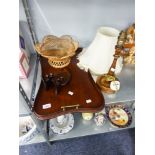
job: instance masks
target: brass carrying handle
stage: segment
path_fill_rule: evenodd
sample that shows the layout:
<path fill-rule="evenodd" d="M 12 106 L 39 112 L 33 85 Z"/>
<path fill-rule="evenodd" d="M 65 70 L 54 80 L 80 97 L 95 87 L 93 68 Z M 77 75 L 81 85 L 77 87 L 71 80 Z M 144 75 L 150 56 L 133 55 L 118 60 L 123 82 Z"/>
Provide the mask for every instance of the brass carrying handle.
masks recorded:
<path fill-rule="evenodd" d="M 69 108 L 76 107 L 77 110 L 80 105 L 78 104 L 77 104 L 75 105 L 62 106 L 61 107 L 63 110 L 64 112 L 66 108 Z"/>

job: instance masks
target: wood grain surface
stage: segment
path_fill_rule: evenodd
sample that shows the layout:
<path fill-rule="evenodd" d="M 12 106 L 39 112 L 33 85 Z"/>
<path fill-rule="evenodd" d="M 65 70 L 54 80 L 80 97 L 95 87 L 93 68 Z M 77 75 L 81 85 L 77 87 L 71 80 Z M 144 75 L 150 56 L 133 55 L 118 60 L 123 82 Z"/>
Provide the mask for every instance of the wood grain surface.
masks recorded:
<path fill-rule="evenodd" d="M 78 60 L 76 58 L 76 54 L 72 59 L 70 64 L 65 68 L 63 69 L 68 69 L 71 73 L 71 79 L 69 83 L 66 86 L 62 87 L 58 95 L 55 95 L 54 88 L 52 88 L 48 90 L 45 89 L 43 82 L 42 81 L 35 101 L 33 110 L 36 116 L 41 120 L 50 119 L 58 116 L 63 114 L 77 112 L 97 112 L 103 109 L 105 104 L 104 98 L 100 90 L 93 80 L 90 73 L 82 70 L 78 68 L 77 64 Z M 42 71 L 42 75 L 43 77 L 47 74 L 58 72 L 61 70 L 57 69 L 56 69 L 50 66 L 46 58 L 41 57 L 40 62 L 41 60 Z M 47 105 L 45 104 L 51 104 L 51 108 L 43 109 L 43 105 Z M 78 54 L 83 49 L 79 48 L 76 53 Z M 70 91 L 74 93 L 73 95 L 69 95 L 67 91 Z M 62 106 L 70 106 L 65 108 L 65 112 L 63 109 Z M 86 103 L 86 100 L 91 100 L 91 103 Z M 79 105 L 77 109 L 75 105 Z"/>

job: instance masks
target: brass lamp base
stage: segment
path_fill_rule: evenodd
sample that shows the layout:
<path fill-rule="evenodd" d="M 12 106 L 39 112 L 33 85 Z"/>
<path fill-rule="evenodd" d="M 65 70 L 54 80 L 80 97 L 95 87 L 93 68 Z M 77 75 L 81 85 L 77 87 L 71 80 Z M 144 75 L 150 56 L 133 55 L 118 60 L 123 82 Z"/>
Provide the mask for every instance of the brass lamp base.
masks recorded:
<path fill-rule="evenodd" d="M 114 81 L 119 81 L 118 78 L 114 77 L 116 76 L 111 76 L 107 74 L 105 74 L 103 75 L 98 77 L 96 82 L 103 92 L 107 93 L 108 94 L 113 94 L 117 92 L 116 90 L 112 90 L 110 86 L 111 82 Z"/>

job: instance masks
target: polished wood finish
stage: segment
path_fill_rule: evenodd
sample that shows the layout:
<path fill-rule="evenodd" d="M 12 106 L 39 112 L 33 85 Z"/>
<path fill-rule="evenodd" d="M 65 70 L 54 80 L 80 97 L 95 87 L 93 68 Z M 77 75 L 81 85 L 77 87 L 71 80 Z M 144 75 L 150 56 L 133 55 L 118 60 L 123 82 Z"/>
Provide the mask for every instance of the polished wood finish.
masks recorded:
<path fill-rule="evenodd" d="M 104 98 L 101 92 L 98 87 L 93 80 L 90 73 L 82 70 L 77 67 L 77 63 L 78 61 L 75 56 L 74 56 L 69 65 L 65 68 L 63 69 L 68 69 L 71 73 L 71 79 L 69 83 L 66 86 L 62 87 L 58 95 L 55 95 L 54 88 L 47 90 L 46 89 L 42 81 L 35 101 L 33 110 L 35 114 L 38 118 L 42 120 L 49 119 L 56 117 L 63 114 L 75 112 L 97 112 L 103 109 L 105 104 Z M 60 69 L 56 69 L 50 66 L 46 58 L 41 57 L 42 75 L 43 77 L 51 73 L 56 73 L 61 71 Z M 43 109 L 43 105 L 47 104 L 51 102 L 51 108 Z M 89 103 L 86 103 L 86 99 L 87 101 L 89 98 L 93 102 Z M 74 93 L 73 95 L 69 95 L 67 91 L 70 91 Z M 79 49 L 78 48 L 77 53 L 81 51 L 83 49 Z"/>
<path fill-rule="evenodd" d="M 108 75 L 113 76 L 115 76 L 115 71 L 118 58 L 120 57 L 121 49 L 117 48 L 115 50 L 114 58 L 111 66 L 108 72 Z"/>
<path fill-rule="evenodd" d="M 98 77 L 96 82 L 103 92 L 110 94 L 112 94 L 116 92 L 117 91 L 112 90 L 110 87 L 111 82 L 114 81 L 118 81 L 120 80 L 116 77 L 115 72 L 117 62 L 118 58 L 124 54 L 123 51 L 123 47 L 125 40 L 125 35 L 126 35 L 124 31 L 121 31 L 119 36 L 118 38 L 117 45 L 115 47 L 115 52 L 113 56 L 114 56 L 114 58 L 109 70 L 107 74 L 104 74 Z M 108 80 L 111 78 L 112 76 L 112 80 Z M 110 78 L 107 78 L 108 77 Z"/>
<path fill-rule="evenodd" d="M 118 48 L 116 45 L 115 50 L 115 52 L 113 61 L 111 66 L 107 74 L 104 74 L 98 77 L 96 82 L 103 92 L 107 93 L 108 94 L 113 94 L 117 92 L 113 90 L 110 88 L 110 86 L 111 82 L 114 81 L 119 81 L 119 79 L 115 76 L 115 72 L 117 61 L 121 54 L 122 48 Z M 108 75 L 109 77 L 113 77 L 115 79 L 113 80 L 107 80 Z"/>

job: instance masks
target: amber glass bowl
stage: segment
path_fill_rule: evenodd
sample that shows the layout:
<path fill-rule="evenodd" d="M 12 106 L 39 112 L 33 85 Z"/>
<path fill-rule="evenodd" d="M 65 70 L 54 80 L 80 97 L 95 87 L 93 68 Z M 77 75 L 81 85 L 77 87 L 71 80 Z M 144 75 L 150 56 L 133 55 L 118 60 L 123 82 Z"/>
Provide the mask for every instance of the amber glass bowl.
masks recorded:
<path fill-rule="evenodd" d="M 47 58 L 50 65 L 55 68 L 63 68 L 70 64 L 71 57 L 76 54 L 75 53 L 79 45 L 78 42 L 73 40 L 71 36 L 67 35 L 61 36 L 62 37 L 58 37 L 51 35 L 49 35 L 44 37 L 41 43 L 37 43 L 35 46 L 36 51 L 42 56 Z"/>

